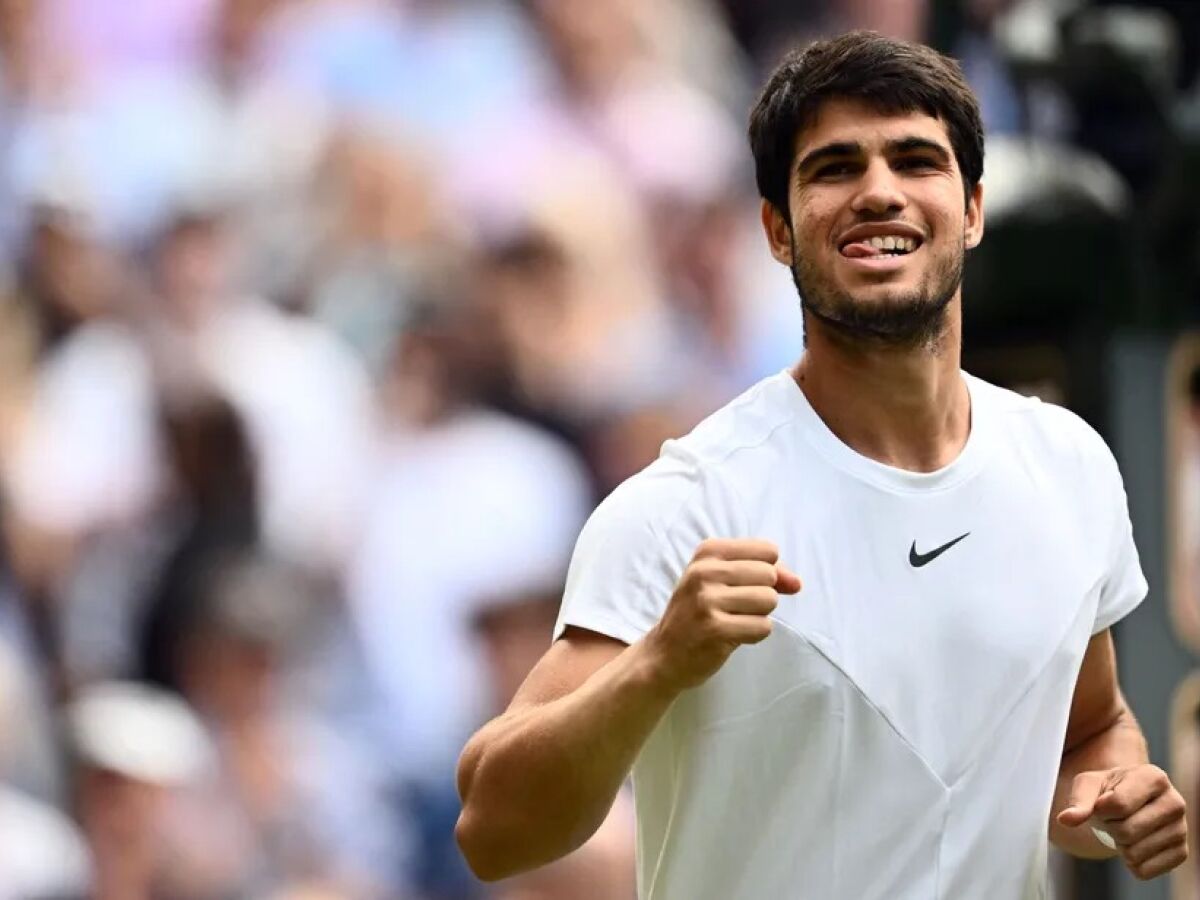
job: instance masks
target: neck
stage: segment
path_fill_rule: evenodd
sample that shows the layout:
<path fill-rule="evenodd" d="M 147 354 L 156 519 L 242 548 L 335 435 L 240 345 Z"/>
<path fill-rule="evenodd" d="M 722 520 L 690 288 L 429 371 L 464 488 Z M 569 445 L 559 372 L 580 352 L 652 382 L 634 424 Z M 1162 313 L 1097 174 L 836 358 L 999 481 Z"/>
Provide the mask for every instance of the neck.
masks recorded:
<path fill-rule="evenodd" d="M 961 307 L 958 297 L 946 309 L 946 328 L 936 341 L 917 347 L 893 347 L 848 341 L 811 316 L 806 316 L 806 353 L 793 370 L 794 377 L 816 413 L 841 441 L 863 456 L 894 467 L 917 472 L 931 472 L 950 464 L 961 453 L 970 430 L 970 399 L 961 375 Z"/>

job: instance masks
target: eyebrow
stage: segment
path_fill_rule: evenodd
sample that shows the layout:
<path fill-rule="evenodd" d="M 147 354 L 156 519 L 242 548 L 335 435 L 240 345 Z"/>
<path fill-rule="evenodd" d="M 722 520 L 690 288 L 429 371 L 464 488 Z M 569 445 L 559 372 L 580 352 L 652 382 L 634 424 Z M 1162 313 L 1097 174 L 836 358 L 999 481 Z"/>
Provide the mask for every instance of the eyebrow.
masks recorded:
<path fill-rule="evenodd" d="M 949 161 L 952 152 L 946 146 L 941 143 L 931 139 L 914 136 L 890 142 L 886 146 L 888 152 L 895 153 L 904 153 L 916 151 L 925 151 L 934 153 L 943 161 Z"/>
<path fill-rule="evenodd" d="M 864 152 L 864 147 L 860 142 L 830 142 L 816 148 L 805 155 L 796 166 L 796 172 L 803 172 L 811 169 L 820 163 L 832 159 L 839 159 L 859 155 Z M 924 137 L 912 136 L 889 141 L 885 145 L 885 152 L 889 154 L 901 154 L 919 151 L 931 152 L 943 162 L 948 162 L 951 155 L 950 150 L 940 142 Z"/>
<path fill-rule="evenodd" d="M 856 142 L 834 142 L 817 147 L 805 155 L 796 166 L 797 172 L 802 172 L 812 168 L 818 164 L 829 159 L 860 155 L 863 151 L 863 144 Z"/>

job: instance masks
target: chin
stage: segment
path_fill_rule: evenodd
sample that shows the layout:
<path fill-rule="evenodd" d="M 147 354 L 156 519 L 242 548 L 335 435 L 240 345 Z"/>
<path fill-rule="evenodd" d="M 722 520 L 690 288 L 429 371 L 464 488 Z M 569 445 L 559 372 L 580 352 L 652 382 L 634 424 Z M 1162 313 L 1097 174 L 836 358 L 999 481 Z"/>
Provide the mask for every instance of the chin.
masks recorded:
<path fill-rule="evenodd" d="M 915 285 L 888 283 L 847 290 L 846 295 L 854 305 L 882 307 L 891 306 L 897 307 L 919 305 L 934 302 Z"/>

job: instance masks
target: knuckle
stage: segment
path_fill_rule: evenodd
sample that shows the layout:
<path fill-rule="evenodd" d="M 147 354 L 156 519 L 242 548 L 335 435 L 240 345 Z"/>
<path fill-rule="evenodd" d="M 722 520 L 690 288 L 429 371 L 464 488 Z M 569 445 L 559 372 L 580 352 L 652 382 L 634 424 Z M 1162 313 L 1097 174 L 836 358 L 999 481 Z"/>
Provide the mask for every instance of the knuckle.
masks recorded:
<path fill-rule="evenodd" d="M 688 569 L 689 584 L 692 588 L 698 591 L 702 590 L 718 579 L 720 568 L 719 560 L 705 558 L 694 563 Z"/>
<path fill-rule="evenodd" d="M 721 570 L 722 564 L 721 559 L 714 557 L 703 557 L 694 562 L 692 568 L 696 572 L 697 576 L 706 579 L 710 579 Z"/>
<path fill-rule="evenodd" d="M 769 557 L 768 564 L 773 564 L 778 560 L 779 552 L 778 546 L 774 542 L 764 540 L 759 542 L 763 555 Z"/>
<path fill-rule="evenodd" d="M 716 623 L 716 607 L 720 598 L 718 590 L 711 585 L 707 584 L 696 592 L 696 605 L 700 614 L 700 620 L 704 623 Z"/>
<path fill-rule="evenodd" d="M 699 588 L 697 592 L 697 599 L 702 607 L 711 614 L 719 605 L 722 599 L 723 592 L 720 586 L 712 583 L 704 583 Z"/>
<path fill-rule="evenodd" d="M 693 558 L 697 560 L 702 559 L 709 558 L 720 552 L 721 548 L 721 540 L 714 538 L 708 538 L 701 541 L 696 550 Z"/>
<path fill-rule="evenodd" d="M 1130 815 L 1140 808 L 1139 804 L 1135 801 L 1129 798 L 1119 797 L 1113 802 L 1112 806 L 1113 812 L 1120 816 L 1125 817 Z"/>
<path fill-rule="evenodd" d="M 752 634 L 750 642 L 754 643 L 758 643 L 766 639 L 772 633 L 773 627 L 771 620 L 764 618 L 761 623 Z"/>
<path fill-rule="evenodd" d="M 1119 845 L 1129 845 L 1135 843 L 1137 839 L 1137 835 L 1135 830 L 1123 822 L 1105 823 L 1105 828 L 1108 832 Z"/>

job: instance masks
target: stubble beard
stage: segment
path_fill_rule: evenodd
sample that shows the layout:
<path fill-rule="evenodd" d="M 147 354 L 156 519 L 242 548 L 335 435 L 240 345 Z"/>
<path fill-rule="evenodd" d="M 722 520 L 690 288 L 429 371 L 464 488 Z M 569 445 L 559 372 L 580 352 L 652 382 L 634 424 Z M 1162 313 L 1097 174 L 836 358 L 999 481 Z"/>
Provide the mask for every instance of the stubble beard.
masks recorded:
<path fill-rule="evenodd" d="M 936 352 L 946 331 L 948 307 L 961 285 L 965 253 L 965 243 L 935 259 L 928 274 L 916 290 L 877 301 L 859 301 L 851 294 L 835 287 L 829 278 L 800 254 L 793 235 L 791 272 L 804 312 L 820 322 L 843 341 L 856 346 L 898 349 L 925 349 Z"/>

